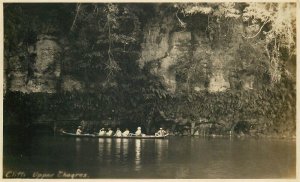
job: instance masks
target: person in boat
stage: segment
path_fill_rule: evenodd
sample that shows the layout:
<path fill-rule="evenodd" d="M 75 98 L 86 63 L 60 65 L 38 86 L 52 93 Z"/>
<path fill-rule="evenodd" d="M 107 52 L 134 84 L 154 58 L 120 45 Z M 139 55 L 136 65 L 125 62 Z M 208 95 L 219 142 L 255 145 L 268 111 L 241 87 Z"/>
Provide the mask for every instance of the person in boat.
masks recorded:
<path fill-rule="evenodd" d="M 122 132 L 121 132 L 120 128 L 117 128 L 117 129 L 114 136 L 121 137 L 122 136 Z"/>
<path fill-rule="evenodd" d="M 129 136 L 130 132 L 127 127 L 124 132 L 123 131 L 122 136 Z"/>
<path fill-rule="evenodd" d="M 106 132 L 106 136 L 113 136 L 113 130 L 110 128 L 108 128 L 108 132 Z"/>
<path fill-rule="evenodd" d="M 81 135 L 82 133 L 81 126 L 78 126 L 78 129 L 76 131 L 76 135 Z"/>
<path fill-rule="evenodd" d="M 99 136 L 103 136 L 107 134 L 106 133 L 105 128 L 101 128 L 99 132 Z"/>
<path fill-rule="evenodd" d="M 158 132 L 154 134 L 156 135 L 154 136 L 164 136 L 168 133 L 164 130 L 162 129 L 164 128 L 160 128 Z"/>
<path fill-rule="evenodd" d="M 62 128 L 58 131 L 61 133 L 65 133 L 64 129 Z"/>
<path fill-rule="evenodd" d="M 142 134 L 141 127 L 138 127 L 136 132 L 135 133 L 136 136 L 142 136 Z"/>

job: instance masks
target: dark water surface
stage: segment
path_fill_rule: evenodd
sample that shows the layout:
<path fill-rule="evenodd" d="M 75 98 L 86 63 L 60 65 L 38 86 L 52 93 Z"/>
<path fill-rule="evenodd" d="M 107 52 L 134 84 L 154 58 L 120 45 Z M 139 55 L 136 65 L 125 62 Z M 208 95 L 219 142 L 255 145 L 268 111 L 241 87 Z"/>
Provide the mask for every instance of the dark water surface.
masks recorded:
<path fill-rule="evenodd" d="M 168 139 L 105 139 L 56 137 L 49 136 L 45 137 L 33 137 L 29 139 L 11 137 L 4 140 L 3 153 L 4 166 L 3 177 L 24 178 L 33 178 L 37 177 L 52 178 L 84 177 L 93 178 L 203 178 L 295 178 L 296 174 L 296 142 L 276 139 L 231 138 L 171 137 Z"/>

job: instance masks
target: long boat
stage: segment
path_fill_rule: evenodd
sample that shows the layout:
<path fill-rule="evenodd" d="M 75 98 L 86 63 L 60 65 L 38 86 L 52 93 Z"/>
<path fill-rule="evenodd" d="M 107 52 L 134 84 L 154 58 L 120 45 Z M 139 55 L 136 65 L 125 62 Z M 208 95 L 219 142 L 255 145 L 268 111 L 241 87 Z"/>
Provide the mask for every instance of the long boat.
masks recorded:
<path fill-rule="evenodd" d="M 160 136 L 150 135 L 134 136 L 135 135 L 127 136 L 102 136 L 95 134 L 82 134 L 78 135 L 74 133 L 71 133 L 65 132 L 64 131 L 60 133 L 62 137 L 63 136 L 75 137 L 84 138 L 121 138 L 138 139 L 164 139 L 169 135 Z"/>

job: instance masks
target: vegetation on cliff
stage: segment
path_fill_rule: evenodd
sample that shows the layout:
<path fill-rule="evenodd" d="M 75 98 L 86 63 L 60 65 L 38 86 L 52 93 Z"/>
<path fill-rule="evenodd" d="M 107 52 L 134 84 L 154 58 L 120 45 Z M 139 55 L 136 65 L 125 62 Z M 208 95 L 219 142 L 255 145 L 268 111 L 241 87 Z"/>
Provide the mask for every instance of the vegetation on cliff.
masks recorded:
<path fill-rule="evenodd" d="M 294 135 L 296 127 L 295 117 L 296 113 L 295 67 L 296 61 L 296 16 L 294 3 L 221 3 L 139 4 L 80 4 L 18 4 L 6 3 L 4 7 L 4 43 L 5 71 L 4 124 L 16 123 L 29 124 L 45 118 L 56 121 L 74 118 L 81 120 L 95 121 L 100 126 L 105 124 L 104 120 L 112 117 L 111 125 L 117 125 L 135 127 L 141 124 L 148 134 L 161 126 L 177 131 L 192 130 L 192 134 L 199 133 L 223 134 L 232 131 L 239 133 L 260 133 L 282 135 Z M 56 77 L 47 78 L 54 80 L 56 90 L 53 94 L 27 89 L 16 89 L 13 75 L 22 74 L 26 77 L 25 84 L 18 86 L 24 88 L 33 79 L 37 79 L 38 60 L 42 60 L 36 50 L 36 43 L 45 39 L 52 39 L 62 48 L 53 59 L 54 64 L 45 69 L 44 74 L 55 72 Z M 152 44 L 157 45 L 157 49 L 166 50 L 160 55 L 145 50 Z M 225 89 L 214 91 L 214 81 L 218 86 L 220 77 Z M 176 90 L 171 90 L 166 82 L 171 82 L 174 76 Z M 176 35 L 189 37 L 184 41 L 175 39 Z M 17 69 L 12 60 L 17 60 L 22 63 Z M 165 71 L 158 71 L 171 62 Z M 151 26 L 158 31 L 151 33 Z M 54 70 L 53 65 L 58 65 Z"/>

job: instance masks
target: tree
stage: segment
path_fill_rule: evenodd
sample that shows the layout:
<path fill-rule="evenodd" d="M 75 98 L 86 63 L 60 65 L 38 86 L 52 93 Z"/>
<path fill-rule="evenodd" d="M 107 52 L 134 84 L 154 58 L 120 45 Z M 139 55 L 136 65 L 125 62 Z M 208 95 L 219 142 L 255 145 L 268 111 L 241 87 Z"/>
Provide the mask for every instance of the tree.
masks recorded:
<path fill-rule="evenodd" d="M 242 16 L 244 21 L 248 24 L 247 28 L 251 28 L 255 27 L 257 33 L 253 35 L 246 35 L 245 38 L 250 39 L 256 38 L 259 34 L 263 34 L 260 36 L 265 42 L 265 50 L 271 64 L 270 67 L 271 80 L 274 82 L 280 81 L 282 74 L 286 74 L 287 76 L 291 76 L 291 74 L 288 70 L 284 68 L 284 62 L 289 61 L 292 57 L 296 55 L 296 3 L 249 3 L 249 5 L 245 8 Z"/>

